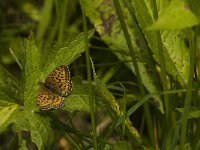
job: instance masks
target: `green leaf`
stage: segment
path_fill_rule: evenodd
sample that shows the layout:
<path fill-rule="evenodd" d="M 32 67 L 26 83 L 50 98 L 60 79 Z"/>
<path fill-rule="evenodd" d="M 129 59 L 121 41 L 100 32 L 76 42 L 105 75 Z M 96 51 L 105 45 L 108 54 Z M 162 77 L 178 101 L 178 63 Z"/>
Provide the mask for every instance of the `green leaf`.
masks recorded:
<path fill-rule="evenodd" d="M 26 53 L 27 61 L 25 65 L 24 77 L 23 78 L 23 83 L 25 83 L 24 88 L 24 104 L 27 108 L 31 110 L 35 110 L 38 109 L 36 105 L 36 100 L 37 94 L 39 87 L 39 82 L 43 82 L 48 75 L 52 71 L 57 67 L 61 65 L 68 65 L 73 61 L 80 56 L 80 55 L 84 50 L 84 35 L 83 33 L 65 43 L 66 44 L 62 47 L 57 47 L 56 49 L 49 51 L 48 55 L 43 68 L 42 70 L 42 67 L 40 59 L 41 59 L 41 56 L 39 49 L 35 44 L 34 40 L 30 37 L 26 42 Z M 94 32 L 90 30 L 90 38 Z M 44 55 L 42 58 L 45 58 Z"/>
<path fill-rule="evenodd" d="M 104 106 L 103 108 L 106 109 L 110 113 L 111 117 L 115 119 L 120 117 L 125 113 L 122 110 L 122 109 L 118 103 L 115 98 L 112 94 L 101 82 L 98 78 L 95 72 L 94 68 L 94 64 L 92 64 L 94 78 L 96 83 L 97 83 L 98 95 L 102 98 Z M 141 146 L 142 140 L 136 128 L 132 126 L 128 118 L 125 122 L 125 125 L 127 129 L 127 133 L 128 131 L 132 137 L 136 147 L 139 146 Z"/>
<path fill-rule="evenodd" d="M 18 88 L 18 83 L 16 79 L 4 68 L 1 65 L 0 67 L 0 119 L 0 132 L 1 132 L 6 129 L 9 125 L 13 123 L 15 118 L 16 113 L 19 109 L 19 105 L 15 103 L 18 96 L 19 89 Z"/>
<path fill-rule="evenodd" d="M 200 118 L 200 109 L 192 109 L 189 111 L 188 118 L 189 119 L 193 119 Z M 183 113 L 183 108 L 176 108 L 177 111 L 181 113 Z"/>
<path fill-rule="evenodd" d="M 13 126 L 13 130 L 17 132 L 25 131 L 30 132 L 31 136 L 31 140 L 37 145 L 38 149 L 43 149 L 45 144 L 46 143 L 51 130 L 50 123 L 48 122 L 50 122 L 49 118 L 45 117 L 43 117 L 39 115 L 32 111 L 33 112 L 31 112 L 27 110 L 22 110 L 24 111 L 19 111 L 16 116 L 15 120 L 15 124 Z"/>
<path fill-rule="evenodd" d="M 39 49 L 36 45 L 35 42 L 34 37 L 32 34 L 25 42 L 25 47 L 26 53 L 25 60 L 23 68 L 24 68 L 23 73 L 22 81 L 23 91 L 23 97 L 25 108 L 30 110 L 36 107 L 35 102 L 36 98 L 36 94 L 39 86 L 39 78 L 41 71 L 42 73 L 41 64 L 41 53 Z"/>
<path fill-rule="evenodd" d="M 16 78 L 4 68 L 0 65 L 0 102 L 1 100 L 8 101 L 13 101 L 13 102 L 17 99 L 18 95 L 17 93 L 19 93 L 19 84 Z"/>
<path fill-rule="evenodd" d="M 185 34 L 183 31 L 179 30 L 174 30 L 172 31 L 163 31 L 162 33 L 162 37 L 164 48 L 164 54 L 166 63 L 166 68 L 169 73 L 173 75 L 174 79 L 178 79 L 180 83 L 182 83 L 183 87 L 187 82 L 189 73 L 189 61 L 190 63 L 189 56 L 189 49 L 186 45 L 184 41 L 184 38 Z M 190 31 L 192 32 L 191 29 Z"/>
<path fill-rule="evenodd" d="M 65 45 L 60 46 L 56 45 L 55 47 L 54 45 L 54 49 L 48 51 L 48 54 L 46 59 L 45 60 L 45 64 L 43 70 L 44 75 L 45 77 L 54 69 L 59 66 L 65 64 L 63 65 L 68 65 L 72 62 L 79 57 L 80 57 L 81 53 L 85 51 L 85 47 L 84 43 L 85 41 L 84 37 L 84 33 L 82 33 L 77 36 L 70 39 L 63 44 Z M 94 33 L 94 30 L 90 30 L 88 34 L 89 38 L 91 38 Z"/>
<path fill-rule="evenodd" d="M 114 5 L 112 0 L 82 0 L 84 9 L 91 22 L 93 23 L 97 31 L 100 35 L 103 40 L 108 44 L 116 56 L 122 61 L 127 61 L 131 60 L 126 42 L 122 31 L 121 26 L 115 11 Z M 131 12 L 126 8 L 122 2 L 121 5 L 124 12 L 124 16 L 132 42 L 136 54 L 138 58 L 138 64 L 143 84 L 149 92 L 155 92 L 161 89 L 158 80 L 155 69 L 155 65 L 152 60 L 150 56 L 151 54 L 149 50 L 145 40 L 139 27 L 133 17 L 134 12 L 133 8 L 129 8 L 133 10 Z M 159 97 L 155 97 L 154 100 L 157 105 L 158 109 L 163 113 L 164 112 L 163 107 L 163 103 Z M 131 69 L 134 74 L 135 71 L 132 63 L 125 64 Z M 119 51 L 116 54 L 115 51 Z"/>
<path fill-rule="evenodd" d="M 184 39 L 185 34 L 184 31 L 180 30 L 163 30 L 165 31 L 161 32 L 161 36 L 163 43 L 164 47 L 164 55 L 167 72 L 169 73 L 184 86 L 187 82 L 188 78 L 189 62 L 189 50 L 186 45 Z M 136 12 L 136 16 L 142 30 L 145 36 L 149 46 L 154 54 L 154 57 L 158 64 L 159 64 L 159 51 L 157 35 L 156 31 L 147 31 L 146 28 L 147 27 L 151 24 L 152 24 L 154 19 L 153 18 L 150 12 L 152 11 L 150 6 L 143 1 L 137 0 L 133 0 L 133 4 Z M 160 8 L 159 12 L 161 12 L 168 6 L 163 4 L 163 7 Z M 161 5 L 162 3 L 164 1 L 161 1 Z"/>
<path fill-rule="evenodd" d="M 11 103 L 9 103 L 6 101 L 2 102 L 4 101 L 0 101 L 0 119 L 1 117 L 0 126 L 0 132 L 1 132 L 5 129 L 12 123 L 13 123 L 16 115 L 16 113 L 19 109 L 19 105 Z M 6 107 L 5 105 L 6 103 Z"/>
<path fill-rule="evenodd" d="M 9 125 L 13 123 L 15 119 L 15 116 L 17 112 L 19 109 L 19 105 L 15 103 L 18 98 L 18 92 L 19 94 L 18 84 L 17 80 L 4 68 L 1 65 L 0 68 L 0 119 L 0 132 L 1 132 L 6 129 Z"/>
<path fill-rule="evenodd" d="M 36 102 L 37 93 L 39 85 L 38 83 L 39 81 L 39 77 L 42 69 L 41 68 L 41 53 L 38 47 L 36 46 L 34 37 L 32 34 L 25 42 L 25 50 L 26 50 L 23 68 L 23 75 L 22 80 L 23 92 L 24 108 L 17 112 L 17 113 L 13 127 L 14 131 L 20 132 L 23 131 L 21 130 L 30 131 L 31 135 L 31 140 L 37 145 L 39 149 L 43 149 L 42 148 L 47 140 L 48 135 L 50 130 L 49 124 L 49 120 L 47 118 L 43 118 L 33 112 L 35 111 L 33 110 L 37 109 Z"/>
<path fill-rule="evenodd" d="M 68 65 L 78 57 L 84 50 L 84 36 L 85 35 L 81 34 L 66 43 L 64 47 L 60 47 L 54 51 L 49 51 L 47 58 L 48 58 L 45 63 L 43 69 L 42 66 L 41 59 L 45 58 L 41 53 L 39 48 L 36 46 L 34 38 L 32 35 L 25 41 L 25 48 L 26 50 L 23 68 L 23 75 L 22 79 L 24 107 L 20 109 L 17 113 L 14 122 L 13 127 L 14 131 L 20 132 L 24 130 L 31 132 L 31 140 L 37 145 L 38 149 L 43 149 L 45 144 L 47 141 L 49 134 L 51 130 L 50 123 L 50 119 L 47 117 L 43 117 L 39 112 L 45 113 L 45 111 L 40 111 L 36 104 L 37 95 L 39 88 L 39 82 L 44 80 L 47 75 L 59 65 Z M 68 111 L 68 110 L 72 111 L 74 110 L 89 111 L 88 97 L 88 93 L 84 90 L 87 89 L 85 85 L 73 79 L 74 84 L 73 91 L 69 97 L 65 98 L 66 104 L 63 109 Z M 91 31 L 90 36 L 95 32 Z M 49 111 L 54 111 L 53 109 Z"/>
<path fill-rule="evenodd" d="M 198 17 L 190 10 L 190 6 L 185 2 L 182 0 L 173 0 L 163 13 L 159 16 L 158 20 L 148 27 L 146 28 L 149 30 L 153 30 L 170 29 L 180 29 L 195 26 L 193 25 L 198 25 L 200 22 Z"/>
<path fill-rule="evenodd" d="M 84 84 L 80 77 L 74 77 L 76 78 L 72 78 L 73 87 L 73 91 L 72 92 L 69 96 L 65 98 L 65 107 L 63 109 L 67 111 L 81 111 L 90 112 L 89 97 L 89 93 L 88 84 Z M 97 111 L 97 106 L 99 106 L 98 102 L 101 101 L 101 97 L 98 96 L 94 93 L 95 96 L 94 96 L 96 104 L 96 109 Z"/>

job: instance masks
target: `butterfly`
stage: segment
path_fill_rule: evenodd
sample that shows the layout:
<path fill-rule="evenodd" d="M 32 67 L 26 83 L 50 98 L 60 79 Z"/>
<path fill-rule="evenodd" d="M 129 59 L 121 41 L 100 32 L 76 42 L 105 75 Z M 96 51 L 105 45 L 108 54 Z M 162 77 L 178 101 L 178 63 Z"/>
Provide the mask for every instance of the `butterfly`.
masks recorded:
<path fill-rule="evenodd" d="M 42 110 L 56 109 L 60 108 L 64 106 L 64 97 L 67 97 L 72 91 L 72 83 L 70 75 L 70 71 L 69 68 L 64 65 L 62 65 L 58 67 L 49 74 L 44 83 L 41 83 L 40 86 L 37 97 L 37 104 L 40 108 Z"/>

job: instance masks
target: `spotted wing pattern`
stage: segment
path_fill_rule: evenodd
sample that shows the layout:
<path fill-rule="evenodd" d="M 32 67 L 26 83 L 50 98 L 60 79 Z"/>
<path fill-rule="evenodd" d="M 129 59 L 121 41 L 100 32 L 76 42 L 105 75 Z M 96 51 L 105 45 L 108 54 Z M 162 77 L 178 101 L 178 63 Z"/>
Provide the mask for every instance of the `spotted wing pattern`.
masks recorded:
<path fill-rule="evenodd" d="M 72 89 L 72 83 L 70 77 L 70 73 L 69 68 L 63 65 L 62 65 L 51 72 L 47 78 L 46 77 L 45 83 L 42 83 L 38 93 L 37 100 L 37 104 L 40 108 L 41 110 L 56 109 L 60 108 L 64 106 L 64 97 L 68 96 L 71 93 Z"/>
<path fill-rule="evenodd" d="M 41 110 L 45 110 L 52 109 L 52 108 L 56 109 L 60 108 L 64 106 L 64 97 L 62 97 L 51 92 L 49 89 L 45 88 L 46 87 L 42 85 L 39 90 L 39 91 L 37 99 L 37 104 L 40 108 Z"/>
<path fill-rule="evenodd" d="M 63 96 L 67 96 L 71 93 L 72 89 L 72 83 L 71 81 L 69 68 L 63 65 L 57 68 L 52 72 L 51 73 L 46 79 L 45 81 L 45 85 L 52 88 Z"/>

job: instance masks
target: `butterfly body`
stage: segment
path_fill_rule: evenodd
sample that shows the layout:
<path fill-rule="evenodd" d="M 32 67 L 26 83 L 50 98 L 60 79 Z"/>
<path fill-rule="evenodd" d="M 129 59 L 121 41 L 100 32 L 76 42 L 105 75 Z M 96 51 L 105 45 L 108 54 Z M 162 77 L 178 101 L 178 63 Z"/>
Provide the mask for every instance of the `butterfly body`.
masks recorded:
<path fill-rule="evenodd" d="M 46 78 L 45 83 L 41 83 L 41 86 L 38 93 L 37 100 L 37 104 L 40 108 L 41 110 L 56 109 L 60 108 L 64 106 L 64 97 L 68 96 L 72 91 L 72 85 L 69 68 L 64 65 L 61 65 L 50 73 L 48 77 Z"/>

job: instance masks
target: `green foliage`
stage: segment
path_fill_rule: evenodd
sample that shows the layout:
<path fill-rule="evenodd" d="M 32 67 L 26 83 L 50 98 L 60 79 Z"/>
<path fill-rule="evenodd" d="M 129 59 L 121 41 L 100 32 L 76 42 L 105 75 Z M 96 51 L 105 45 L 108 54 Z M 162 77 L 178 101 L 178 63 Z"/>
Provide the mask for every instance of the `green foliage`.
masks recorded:
<path fill-rule="evenodd" d="M 36 103 L 37 92 L 39 88 L 39 83 L 42 75 L 44 79 L 51 71 L 51 67 L 52 68 L 56 67 L 62 64 L 68 65 L 80 55 L 80 53 L 84 51 L 84 36 L 85 35 L 81 34 L 70 41 L 69 41 L 62 47 L 58 48 L 56 51 L 52 51 L 52 57 L 54 54 L 54 60 L 50 55 L 46 62 L 45 67 L 42 67 L 41 61 L 42 57 L 41 53 L 35 43 L 33 36 L 30 36 L 25 42 L 25 48 L 26 52 L 23 69 L 23 74 L 22 83 L 23 89 L 22 91 L 23 95 L 22 97 L 24 105 L 23 107 L 14 103 L 5 103 L 6 97 L 7 96 L 1 97 L 1 114 L 2 119 L 1 126 L 2 129 L 6 127 L 12 123 L 13 129 L 18 132 L 25 131 L 30 131 L 32 141 L 36 144 L 39 149 L 43 149 L 45 144 L 47 141 L 49 134 L 51 130 L 50 123 L 49 124 L 50 118 L 45 118 L 37 114 L 38 110 Z M 72 111 L 78 110 L 81 111 L 89 111 L 88 95 L 88 91 L 86 91 L 86 85 L 82 84 L 79 78 L 78 82 L 76 78 L 72 80 L 73 84 L 75 90 L 74 90 L 72 95 L 66 98 L 66 107 L 63 108 L 63 110 Z M 1 85 L 2 89 L 9 88 L 2 83 Z M 2 72 L 2 82 L 7 80 L 5 80 Z M 94 33 L 90 32 L 90 36 Z M 51 52 L 48 53 L 51 54 Z"/>
<path fill-rule="evenodd" d="M 103 103 L 107 105 L 104 106 L 110 114 L 110 115 L 113 119 L 122 117 L 126 113 L 122 111 L 119 104 L 118 103 L 115 99 L 114 97 L 106 87 L 101 83 L 96 74 L 94 70 L 94 66 L 93 65 L 93 70 L 94 78 L 97 84 L 98 93 L 103 99 L 101 100 L 106 101 Z M 138 132 L 131 124 L 129 119 L 125 120 L 123 120 L 125 125 L 127 129 L 127 130 L 134 141 L 133 141 L 135 145 L 141 145 L 141 137 L 140 137 Z"/>
<path fill-rule="evenodd" d="M 191 109 L 188 116 L 188 119 L 192 119 L 199 118 L 200 116 L 200 110 L 198 109 L 195 110 L 196 109 L 192 110 L 194 109 Z M 183 108 L 176 108 L 177 111 L 183 113 Z"/>
<path fill-rule="evenodd" d="M 103 149 L 107 150 L 152 149 L 200 149 L 200 128 L 199 77 L 200 71 L 199 64 L 200 48 L 199 44 L 200 2 L 196 0 L 192 1 L 186 0 L 121 0 L 89 0 L 71 1 L 67 0 L 21 1 L 11 1 L 10 3 L 0 2 L 0 18 L 2 22 L 0 26 L 0 120 L 0 149 L 7 149 L 15 147 L 22 149 L 35 149 L 53 149 L 66 148 L 62 141 L 67 142 L 71 149 Z M 43 111 L 36 105 L 36 101 L 40 87 L 40 82 L 44 82 L 46 78 L 54 69 L 61 65 L 70 66 L 73 86 L 72 93 L 64 99 L 66 105 L 60 109 Z M 85 50 L 87 58 L 83 57 Z M 13 138 L 8 137 L 18 133 Z M 89 62 L 91 57 L 91 69 Z M 90 119 L 87 118 L 90 112 Z M 91 44 L 88 39 L 92 39 Z M 92 82 L 89 77 L 93 77 Z"/>
<path fill-rule="evenodd" d="M 200 23 L 198 17 L 190 10 L 190 6 L 185 2 L 180 0 L 173 0 L 167 7 L 161 15 L 157 21 L 147 28 L 149 30 L 153 30 L 170 29 L 180 29 L 195 26 L 193 25 L 197 25 Z"/>

